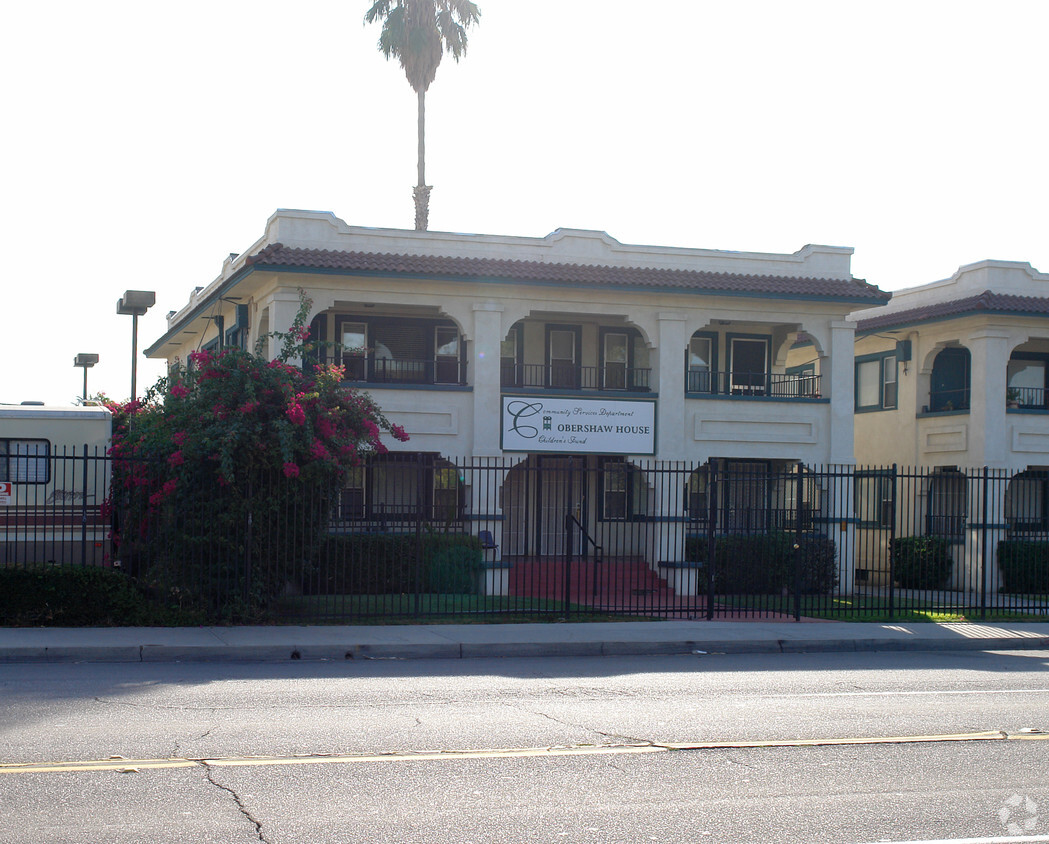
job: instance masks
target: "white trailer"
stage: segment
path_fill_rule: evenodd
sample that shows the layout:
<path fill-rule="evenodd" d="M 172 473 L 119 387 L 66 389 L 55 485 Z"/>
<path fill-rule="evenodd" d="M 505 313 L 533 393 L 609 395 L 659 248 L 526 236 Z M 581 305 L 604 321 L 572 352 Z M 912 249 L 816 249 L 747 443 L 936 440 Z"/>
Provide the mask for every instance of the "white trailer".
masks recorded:
<path fill-rule="evenodd" d="M 108 457 L 113 419 L 108 409 L 100 405 L 72 406 L 21 405 L 0 405 L 0 566 L 39 563 L 88 564 L 99 565 L 108 561 L 110 524 L 103 505 L 109 493 L 110 466 Z"/>

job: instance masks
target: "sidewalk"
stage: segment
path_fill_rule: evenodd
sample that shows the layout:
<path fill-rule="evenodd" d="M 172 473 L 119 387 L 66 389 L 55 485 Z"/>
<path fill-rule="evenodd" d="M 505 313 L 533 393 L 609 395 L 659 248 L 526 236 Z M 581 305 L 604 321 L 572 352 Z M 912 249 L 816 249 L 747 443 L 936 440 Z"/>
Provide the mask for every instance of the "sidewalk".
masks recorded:
<path fill-rule="evenodd" d="M 169 662 L 214 661 L 245 662 L 312 660 L 656 655 L 702 652 L 713 654 L 1049 649 L 1049 622 L 980 624 L 972 623 L 921 624 L 752 622 L 663 621 L 659 622 L 381 626 L 138 628 L 0 628 L 0 663 L 55 662 Z"/>

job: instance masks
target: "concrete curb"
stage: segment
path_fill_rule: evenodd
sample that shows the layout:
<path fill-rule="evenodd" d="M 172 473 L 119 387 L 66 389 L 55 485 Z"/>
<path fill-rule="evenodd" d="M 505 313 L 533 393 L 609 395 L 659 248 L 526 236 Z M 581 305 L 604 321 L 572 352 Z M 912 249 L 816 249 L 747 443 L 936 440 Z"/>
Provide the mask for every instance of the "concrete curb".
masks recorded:
<path fill-rule="evenodd" d="M 700 653 L 714 655 L 879 652 L 934 652 L 988 650 L 1049 650 L 1049 636 L 956 637 L 900 638 L 703 640 L 697 639 L 660 641 L 615 641 L 477 642 L 389 643 L 239 644 L 182 645 L 178 644 L 118 645 L 0 646 L 0 664 L 96 662 L 100 663 L 257 662 L 446 659 L 548 657 L 646 656 Z"/>

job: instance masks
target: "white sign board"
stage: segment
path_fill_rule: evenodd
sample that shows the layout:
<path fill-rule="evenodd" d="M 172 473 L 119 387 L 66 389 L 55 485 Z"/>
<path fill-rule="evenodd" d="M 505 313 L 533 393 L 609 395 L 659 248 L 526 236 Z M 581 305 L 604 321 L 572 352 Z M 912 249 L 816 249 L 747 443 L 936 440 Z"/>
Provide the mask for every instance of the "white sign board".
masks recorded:
<path fill-rule="evenodd" d="M 555 397 L 502 396 L 501 437 L 503 450 L 543 453 L 584 453 L 650 455 L 655 453 L 655 400 L 625 401 Z"/>
<path fill-rule="evenodd" d="M 11 499 L 13 494 L 12 483 L 8 482 L 0 482 L 0 506 L 11 506 Z"/>

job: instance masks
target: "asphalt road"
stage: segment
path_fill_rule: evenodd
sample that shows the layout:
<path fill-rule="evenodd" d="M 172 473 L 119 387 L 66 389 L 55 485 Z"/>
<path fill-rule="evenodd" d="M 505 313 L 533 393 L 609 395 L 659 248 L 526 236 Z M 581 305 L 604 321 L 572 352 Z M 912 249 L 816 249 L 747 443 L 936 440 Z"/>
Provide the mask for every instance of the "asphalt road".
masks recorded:
<path fill-rule="evenodd" d="M 0 665 L 0 842 L 266 841 L 271 842 L 408 841 L 655 841 L 856 842 L 967 839 L 1049 841 L 1049 739 L 1049 652 L 689 656 L 691 657 L 185 665 Z"/>

